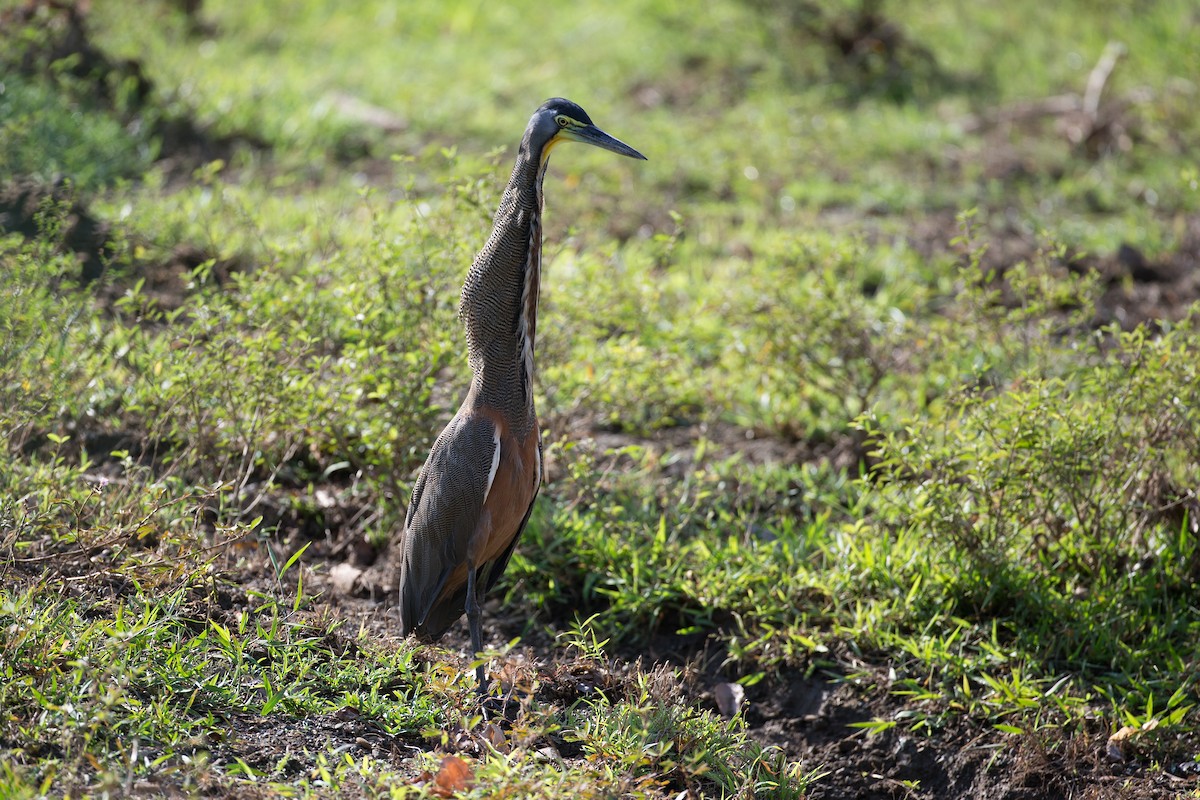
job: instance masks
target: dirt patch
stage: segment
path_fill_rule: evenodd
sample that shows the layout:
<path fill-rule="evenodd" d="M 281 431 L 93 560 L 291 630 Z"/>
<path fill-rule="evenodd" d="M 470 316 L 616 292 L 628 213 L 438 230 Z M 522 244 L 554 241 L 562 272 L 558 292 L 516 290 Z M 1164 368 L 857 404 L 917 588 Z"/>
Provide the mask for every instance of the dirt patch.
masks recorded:
<path fill-rule="evenodd" d="M 737 457 L 743 465 L 754 466 L 818 463 L 855 472 L 860 464 L 870 460 L 864 438 L 854 433 L 836 435 L 826 439 L 808 439 L 779 436 L 717 420 L 709 422 L 660 428 L 643 435 L 614 430 L 584 416 L 568 420 L 549 420 L 548 424 L 554 437 L 563 436 L 598 458 L 608 458 L 612 469 L 626 469 L 636 466 L 634 457 L 620 452 L 626 448 L 636 448 L 645 463 L 655 466 L 664 478 L 678 478 L 686 476 L 699 466 L 698 457 L 705 462 L 717 463 Z M 556 463 L 551 454 L 546 464 L 548 482 L 553 482 L 563 475 L 563 465 Z"/>
<path fill-rule="evenodd" d="M 224 741 L 212 744 L 210 751 L 214 764 L 231 767 L 239 760 L 256 769 L 283 779 L 308 773 L 312 768 L 314 754 L 321 752 L 348 753 L 357 759 L 368 756 L 415 775 L 410 763 L 414 752 L 424 749 L 403 738 L 386 732 L 376 721 L 365 718 L 348 706 L 334 713 L 290 719 L 280 713 L 266 717 L 241 714 L 231 716 L 228 721 L 229 735 Z"/>
<path fill-rule="evenodd" d="M 205 247 L 184 242 L 152 257 L 135 259 L 129 253 L 137 249 L 152 253 L 159 248 L 148 242 L 135 242 L 136 247 L 125 245 L 111 223 L 97 216 L 80 193 L 67 183 L 48 184 L 29 178 L 20 178 L 0 186 L 0 233 L 16 233 L 30 240 L 41 239 L 58 253 L 72 255 L 79 265 L 78 280 L 83 285 L 98 285 L 96 296 L 104 307 L 111 311 L 132 285 L 141 281 L 140 295 L 161 312 L 178 309 L 192 291 L 194 273 L 201 266 L 207 266 L 206 279 L 219 286 L 225 284 L 234 273 L 249 270 L 248 260 L 239 256 L 223 257 Z"/>
<path fill-rule="evenodd" d="M 899 103 L 925 100 L 945 92 L 979 86 L 980 78 L 955 75 L 939 64 L 932 50 L 911 36 L 900 21 L 885 11 L 885 0 L 865 0 L 853 5 L 838 6 L 813 2 L 780 2 L 776 0 L 744 0 L 745 4 L 760 16 L 773 46 L 786 56 L 787 61 L 800 65 L 805 53 L 818 49 L 824 53 L 828 77 L 840 87 L 849 102 L 858 102 L 873 96 Z"/>
<path fill-rule="evenodd" d="M 1043 798 L 1140 798 L 1163 800 L 1200 789 L 1200 776 L 1183 754 L 1195 753 L 1196 741 L 1159 746 L 1120 761 L 1107 756 L 1108 722 L 1099 718 L 1072 729 L 1045 726 L 1039 733 L 1009 734 L 935 701 L 914 702 L 891 694 L 887 663 L 871 664 L 848 652 L 833 652 L 817 670 L 781 670 L 748 689 L 742 709 L 750 734 L 763 744 L 778 747 L 809 770 L 820 768 L 827 773 L 810 788 L 808 800 L 975 798 L 983 800 L 1039 800 Z M 649 670 L 658 700 L 716 711 L 714 688 L 728 680 L 716 659 L 707 658 L 704 640 L 673 639 L 601 660 L 580 658 L 542 631 L 492 663 L 491 673 L 510 693 L 510 701 L 498 704 L 492 715 L 500 733 L 486 734 L 504 745 L 521 744 L 570 762 L 584 757 L 577 744 L 553 734 L 522 741 L 522 718 L 536 703 L 539 714 L 556 713 L 599 692 L 613 702 L 628 694 L 637 670 Z M 316 752 L 350 753 L 356 760 L 368 754 L 415 780 L 421 765 L 412 756 L 439 748 L 485 758 L 489 749 L 480 730 L 450 726 L 441 744 L 417 734 L 395 734 L 349 707 L 332 713 L 298 718 L 279 712 L 270 715 L 228 714 L 219 739 L 198 739 L 192 747 L 221 766 L 242 763 L 278 777 L 309 772 Z M 11 583 L 58 585 L 65 594 L 87 599 L 89 609 L 101 614 L 144 587 L 104 567 L 114 552 L 110 543 L 64 548 L 47 541 L 28 550 L 4 572 Z M 199 632 L 210 618 L 231 626 L 256 604 L 247 592 L 287 598 L 291 581 L 277 582 L 263 547 L 252 542 L 229 546 L 228 558 L 215 561 L 218 572 L 193 584 L 183 618 L 194 620 Z M 321 598 L 304 615 L 322 629 L 329 620 L 347 622 L 327 633 L 326 647 L 344 656 L 358 651 L 358 630 L 369 631 L 372 648 L 394 646 L 398 624 L 391 598 L 358 597 L 338 591 L 329 578 L 330 544 L 323 542 L 305 568 L 305 589 Z M 522 629 L 522 619 L 493 600 L 486 606 L 488 646 L 499 649 Z M 463 672 L 469 669 L 465 637 L 457 628 L 439 647 L 427 647 L 417 657 L 432 664 L 447 661 Z M 873 720 L 894 721 L 894 726 L 873 735 L 852 725 Z M 155 757 L 154 742 L 144 742 L 143 756 Z M 463 712 L 468 717 L 469 691 L 463 690 Z M 926 727 L 912 730 L 918 720 L 928 720 Z"/>
<path fill-rule="evenodd" d="M 1148 761 L 1117 762 L 1105 757 L 1108 730 L 1103 722 L 1093 722 L 1087 730 L 1075 731 L 1047 728 L 1043 733 L 1007 734 L 956 713 L 941 716 L 934 705 L 909 703 L 888 693 L 886 670 L 880 667 L 869 670 L 870 679 L 805 677 L 802 673 L 784 673 L 765 686 L 752 688 L 746 718 L 753 735 L 765 744 L 778 746 L 810 766 L 822 765 L 828 772 L 810 791 L 809 800 L 850 800 L 859 798 L 979 798 L 986 800 L 1040 800 L 1044 798 L 1174 798 L 1200 784 L 1184 765 L 1169 766 L 1163 771 L 1150 769 Z M 895 726 L 874 735 L 850 725 L 871 720 L 898 721 Z M 924 730 L 912 731 L 914 721 L 927 717 L 935 723 Z"/>
<path fill-rule="evenodd" d="M 189 116 L 166 112 L 160 91 L 137 60 L 112 58 L 95 43 L 88 22 L 88 1 L 32 0 L 0 12 L 0 43 L 4 44 L 0 67 L 51 85 L 66 103 L 99 110 L 118 119 L 128 130 L 138 130 L 147 141 L 158 143 L 157 162 L 169 177 L 187 177 L 200 165 L 219 159 L 228 160 L 241 148 L 264 149 L 267 145 L 258 137 L 244 133 L 218 134 Z M 98 217 L 68 180 L 48 181 L 15 175 L 0 186 L 0 233 L 14 232 L 28 239 L 45 238 L 58 252 L 73 254 L 80 264 L 79 279 L 86 284 L 101 280 L 120 254 L 119 237 L 109 222 Z M 177 309 L 186 293 L 186 285 L 195 267 L 210 262 L 210 277 L 219 283 L 247 265 L 237 258 L 220 258 L 208 249 L 182 243 L 152 262 L 132 262 L 122 273 L 132 281 L 143 280 L 143 294 L 164 310 Z M 112 302 L 123 295 L 127 284 L 119 281 L 101 290 L 101 301 Z"/>
<path fill-rule="evenodd" d="M 246 272 L 252 269 L 248 259 L 240 255 L 224 257 L 207 247 L 188 243 L 181 243 L 153 257 L 133 260 L 128 265 L 122 264 L 112 276 L 113 280 L 99 288 L 98 297 L 102 304 L 111 311 L 130 286 L 140 281 L 139 295 L 150 302 L 157 311 L 172 311 L 180 308 L 194 291 L 197 283 L 204 282 L 220 287 L 228 283 L 235 273 Z M 205 266 L 204 281 L 195 280 L 196 270 Z M 144 249 L 150 253 L 155 249 L 153 245 L 145 244 Z"/>
<path fill-rule="evenodd" d="M 197 166 L 219 159 L 228 161 L 240 147 L 261 150 L 269 147 L 262 138 L 245 132 L 219 134 L 190 116 L 168 113 L 157 86 L 147 74 L 139 60 L 112 58 L 96 44 L 88 23 L 90 4 L 87 0 L 31 0 L 0 13 L 0 30 L 32 33 L 10 44 L 10 53 L 0 63 L 23 74 L 55 84 L 65 97 L 116 116 L 129 129 L 143 131 L 146 140 L 159 142 L 158 162 L 169 176 L 188 177 Z"/>
<path fill-rule="evenodd" d="M 1141 324 L 1152 324 L 1161 321 L 1175 321 L 1183 318 L 1200 299 L 1200 215 L 1187 220 L 1186 234 L 1174 250 L 1154 258 L 1148 257 L 1132 245 L 1124 244 L 1114 253 L 1098 258 L 1084 258 L 1077 261 L 1075 268 L 1098 273 L 1105 287 L 1097 309 L 1095 321 L 1096 325 L 1119 324 L 1122 329 L 1129 330 Z"/>
<path fill-rule="evenodd" d="M 58 252 L 74 254 L 80 264 L 80 279 L 87 283 L 101 277 L 115 252 L 110 225 L 92 214 L 67 184 L 46 185 L 30 179 L 19 179 L 0 187 L 0 233 L 18 233 L 28 239 L 46 236 Z"/>
<path fill-rule="evenodd" d="M 910 703 L 888 691 L 887 666 L 857 664 L 855 674 L 785 670 L 748 689 L 743 711 L 750 734 L 764 745 L 778 747 L 810 769 L 821 768 L 827 772 L 810 790 L 808 800 L 842 800 L 976 798 L 983 800 L 1041 800 L 1045 798 L 1142 798 L 1164 800 L 1200 788 L 1200 777 L 1184 761 L 1155 770 L 1152 756 L 1119 762 L 1106 758 L 1107 723 L 1095 720 L 1086 730 L 1047 729 L 1017 736 L 995 730 L 988 721 L 973 720 L 930 703 Z M 553 706 L 565 705 L 598 690 L 615 699 L 634 664 L 662 664 L 681 673 L 679 702 L 717 712 L 712 689 L 730 679 L 720 672 L 720 659 L 710 657 L 703 639 L 668 637 L 627 652 L 618 652 L 606 665 L 577 660 L 545 630 L 526 632 L 519 648 L 494 662 L 490 673 L 508 686 L 528 686 L 535 676 L 539 684 L 537 702 Z M 337 593 L 323 568 L 306 579 L 306 585 L 321 590 L 330 616 L 347 619 L 384 640 L 395 636 L 398 625 L 389 593 L 366 599 Z M 496 598 L 485 605 L 485 646 L 498 649 L 523 632 L 524 617 L 505 609 Z M 432 661 L 448 660 L 464 671 L 470 664 L 465 625 L 460 625 L 423 656 Z M 895 726 L 874 735 L 852 725 L 874 720 L 897 721 Z M 566 759 L 576 756 L 565 742 L 550 742 Z M 926 717 L 931 726 L 914 732 L 912 723 Z M 459 746 L 470 752 L 469 736 Z"/>
<path fill-rule="evenodd" d="M 1200 300 L 1200 216 L 1191 215 L 1180 222 L 1182 233 L 1173 250 L 1151 257 L 1129 243 L 1122 244 L 1115 252 L 1101 254 L 1083 253 L 1068 247 L 1062 254 L 1046 253 L 1046 244 L 1008 222 L 979 232 L 978 241 L 987 245 L 980 261 L 980 275 L 994 273 L 1001 282 L 1006 272 L 1018 263 L 1043 264 L 1048 268 L 1080 274 L 1094 274 L 1100 282 L 1101 292 L 1095 307 L 1090 327 L 1097 328 L 1116 323 L 1124 330 L 1131 330 L 1139 325 L 1182 320 Z M 908 240 L 910 245 L 926 258 L 964 258 L 962 253 L 952 249 L 949 243 L 963 232 L 955 214 L 930 214 L 915 222 Z"/>
<path fill-rule="evenodd" d="M 21 31 L 38 34 L 28 36 L 5 60 L 23 75 L 52 77 L 54 72 L 61 71 L 76 78 L 95 81 L 93 99 L 110 108 L 116 103 L 114 93 L 118 82 L 131 81 L 133 101 L 142 104 L 150 95 L 152 87 L 138 63 L 133 61 L 115 62 L 93 43 L 87 22 L 90 4 L 87 0 L 28 0 L 24 3 L 0 12 L 0 27 L 7 31 Z"/>
<path fill-rule="evenodd" d="M 972 719 L 938 701 L 914 703 L 890 693 L 887 663 L 868 663 L 848 652 L 834 653 L 822 670 L 780 670 L 747 690 L 743 712 L 750 734 L 764 745 L 778 747 L 810 769 L 821 768 L 827 773 L 810 789 L 809 800 L 980 798 L 984 800 L 1040 800 L 1044 798 L 1142 798 L 1164 800 L 1200 788 L 1200 776 L 1188 759 L 1195 749 L 1164 747 L 1117 762 L 1106 754 L 1109 723 L 1100 717 L 1074 729 L 1045 726 L 1037 733 L 1013 734 L 997 731 L 990 720 Z M 536 698 L 543 705 L 565 705 L 598 689 L 616 697 L 632 665 L 662 664 L 681 673 L 679 702 L 716 712 L 715 688 L 731 678 L 722 671 L 720 656 L 704 637 L 660 636 L 635 648 L 618 649 L 606 665 L 577 660 L 551 633 L 569 624 L 568 619 L 542 620 L 546 625 L 527 631 L 527 615 L 493 598 L 485 605 L 485 646 L 501 651 L 514 637 L 523 637 L 519 648 L 493 662 L 491 673 L 509 686 L 527 686 L 533 676 L 541 685 Z M 355 593 L 340 592 L 320 559 L 304 585 L 320 593 L 328 615 L 350 621 L 348 628 L 370 630 L 380 641 L 395 637 L 398 626 L 394 605 L 395 567 L 387 551 L 362 573 Z M 426 649 L 424 659 L 450 662 L 465 671 L 470 663 L 465 624 L 454 627 L 437 646 Z M 895 721 L 895 726 L 874 735 L 853 725 L 874 720 Z M 550 742 L 564 758 L 576 757 L 565 742 Z M 929 721 L 925 728 L 911 729 L 922 718 Z"/>
<path fill-rule="evenodd" d="M 1045 97 L 1020 100 L 1010 104 L 987 109 L 957 121 L 965 132 L 985 137 L 985 174 L 994 178 L 1005 178 L 1012 174 L 1008 169 L 995 170 L 995 164 L 1013 163 L 1014 139 L 1021 138 L 1032 140 L 1042 139 L 1048 124 L 1052 126 L 1054 137 L 1066 143 L 1075 154 L 1092 161 L 1120 152 L 1129 152 L 1141 137 L 1141 122 L 1135 108 L 1153 98 L 1152 92 L 1144 88 L 1116 96 L 1107 89 L 1114 72 L 1127 53 L 1125 46 L 1114 40 L 1106 46 L 1078 92 L 1069 92 Z M 1021 170 L 1016 176 L 1033 173 Z"/>

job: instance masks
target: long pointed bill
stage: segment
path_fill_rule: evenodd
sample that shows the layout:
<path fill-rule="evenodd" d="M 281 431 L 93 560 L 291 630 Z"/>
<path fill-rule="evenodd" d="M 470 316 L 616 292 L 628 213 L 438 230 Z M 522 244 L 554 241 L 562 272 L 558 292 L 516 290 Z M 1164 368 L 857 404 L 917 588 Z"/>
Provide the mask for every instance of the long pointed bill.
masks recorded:
<path fill-rule="evenodd" d="M 612 152 L 639 160 L 647 160 L 645 156 L 630 146 L 607 134 L 594 125 L 587 125 L 582 127 L 564 129 L 559 135 L 567 138 L 587 144 L 593 145 Z"/>

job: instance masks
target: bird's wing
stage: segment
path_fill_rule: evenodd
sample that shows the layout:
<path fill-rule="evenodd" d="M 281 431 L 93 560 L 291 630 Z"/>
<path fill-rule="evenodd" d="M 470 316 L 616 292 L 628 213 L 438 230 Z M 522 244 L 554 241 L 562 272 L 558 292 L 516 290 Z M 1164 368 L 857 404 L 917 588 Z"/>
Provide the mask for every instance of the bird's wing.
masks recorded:
<path fill-rule="evenodd" d="M 497 427 L 485 417 L 459 414 L 446 427 L 436 441 L 418 479 L 407 515 L 403 542 L 399 584 L 402 635 L 421 630 L 454 570 L 466 560 L 468 543 L 475 530 L 499 460 L 500 442 Z M 436 637 L 440 631 L 428 632 Z"/>

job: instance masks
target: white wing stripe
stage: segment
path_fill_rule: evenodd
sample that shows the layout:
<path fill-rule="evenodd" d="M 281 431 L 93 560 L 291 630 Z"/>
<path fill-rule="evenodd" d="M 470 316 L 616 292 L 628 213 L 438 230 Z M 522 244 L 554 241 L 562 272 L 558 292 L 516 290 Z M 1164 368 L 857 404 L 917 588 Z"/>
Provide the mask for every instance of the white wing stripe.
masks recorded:
<path fill-rule="evenodd" d="M 536 458 L 536 469 L 535 492 L 540 488 L 542 480 L 543 456 L 541 444 L 540 432 L 539 430 L 538 435 Z"/>
<path fill-rule="evenodd" d="M 486 501 L 498 470 L 501 452 L 500 433 L 497 428 L 494 432 L 494 444 L 492 460 L 484 495 L 484 503 Z"/>

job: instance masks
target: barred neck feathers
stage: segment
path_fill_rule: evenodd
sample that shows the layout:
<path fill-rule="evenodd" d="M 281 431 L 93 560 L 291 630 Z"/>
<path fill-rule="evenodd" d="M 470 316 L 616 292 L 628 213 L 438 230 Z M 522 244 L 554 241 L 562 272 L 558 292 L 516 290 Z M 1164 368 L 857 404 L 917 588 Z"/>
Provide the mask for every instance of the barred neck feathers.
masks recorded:
<path fill-rule="evenodd" d="M 477 393 L 489 404 L 532 419 L 533 413 L 533 380 L 537 309 L 540 287 L 542 186 L 548 153 L 531 153 L 524 142 L 497 211 L 491 235 L 475 259 L 463 288 L 459 314 L 466 328 L 469 358 Z"/>

